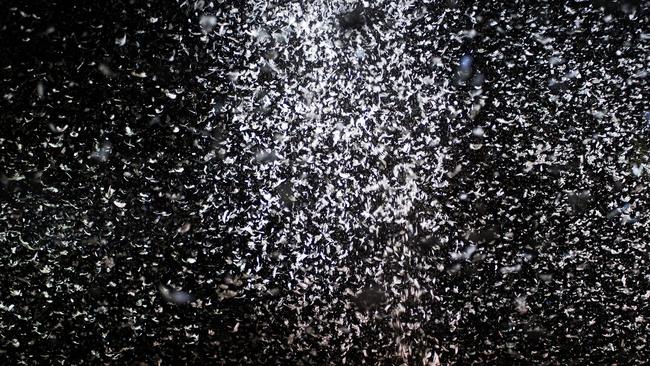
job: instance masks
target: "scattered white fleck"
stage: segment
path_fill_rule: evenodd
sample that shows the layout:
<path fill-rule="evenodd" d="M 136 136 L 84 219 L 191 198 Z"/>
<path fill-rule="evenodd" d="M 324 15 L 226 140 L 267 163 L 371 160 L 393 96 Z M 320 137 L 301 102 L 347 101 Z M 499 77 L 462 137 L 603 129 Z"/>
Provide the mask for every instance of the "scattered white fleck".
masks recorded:
<path fill-rule="evenodd" d="M 462 169 L 462 165 L 460 164 L 458 164 L 455 168 L 453 172 L 451 172 L 447 173 L 448 177 L 451 178 L 455 177 L 458 173 L 460 173 Z"/>
<path fill-rule="evenodd" d="M 106 141 L 105 142 L 101 144 L 101 146 L 96 149 L 90 156 L 90 158 L 96 160 L 100 162 L 105 162 L 109 159 L 110 155 L 112 152 L 112 145 L 110 142 Z"/>
<path fill-rule="evenodd" d="M 132 70 L 131 75 L 140 78 L 146 78 L 147 76 L 148 75 L 144 72 L 139 72 L 133 71 Z"/>
<path fill-rule="evenodd" d="M 187 233 L 191 228 L 191 224 L 189 223 L 185 223 L 180 227 L 179 227 L 177 231 L 182 234 Z"/>
<path fill-rule="evenodd" d="M 115 40 L 115 44 L 119 46 L 124 46 L 126 44 L 127 36 L 125 33 L 124 36 L 120 38 L 116 38 Z"/>
<path fill-rule="evenodd" d="M 526 314 L 528 311 L 527 303 L 526 301 L 526 297 L 522 296 L 515 298 L 514 302 L 515 304 L 515 309 L 521 314 Z"/>
<path fill-rule="evenodd" d="M 39 99 L 43 99 L 45 96 L 45 87 L 43 83 L 44 82 L 38 82 L 37 87 L 37 91 L 39 98 Z"/>
<path fill-rule="evenodd" d="M 170 289 L 162 285 L 159 286 L 159 291 L 165 300 L 169 302 L 174 303 L 179 305 L 186 304 L 192 301 L 191 295 L 187 292 Z"/>
<path fill-rule="evenodd" d="M 520 271 L 521 269 L 521 264 L 515 264 L 517 265 L 509 266 L 505 266 L 500 268 L 499 271 L 503 274 L 507 274 L 516 273 Z"/>

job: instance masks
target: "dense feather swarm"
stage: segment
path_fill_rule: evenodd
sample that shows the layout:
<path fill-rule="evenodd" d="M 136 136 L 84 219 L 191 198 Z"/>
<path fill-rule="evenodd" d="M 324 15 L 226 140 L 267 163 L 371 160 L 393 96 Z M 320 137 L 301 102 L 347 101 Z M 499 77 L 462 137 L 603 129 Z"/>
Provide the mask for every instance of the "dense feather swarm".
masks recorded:
<path fill-rule="evenodd" d="M 9 363 L 284 364 L 387 364 L 430 365 L 456 363 L 635 363 L 648 358 L 650 278 L 648 272 L 650 95 L 648 81 L 650 34 L 648 4 L 598 2 L 557 5 L 553 2 L 353 1 L 202 1 L 163 1 L 2 3 L 0 32 L 4 55 L 0 62 L 0 357 Z"/>

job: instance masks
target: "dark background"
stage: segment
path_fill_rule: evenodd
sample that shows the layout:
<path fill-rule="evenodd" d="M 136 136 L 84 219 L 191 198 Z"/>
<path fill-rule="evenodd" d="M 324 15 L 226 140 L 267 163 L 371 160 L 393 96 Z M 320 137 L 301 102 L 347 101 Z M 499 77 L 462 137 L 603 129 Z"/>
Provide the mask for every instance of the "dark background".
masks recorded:
<path fill-rule="evenodd" d="M 648 309 L 648 177 L 631 175 L 631 163 L 648 163 L 648 77 L 648 3 L 576 2 L 560 5 L 538 2 L 421 3 L 414 7 L 427 14 L 400 31 L 409 55 L 432 55 L 428 38 L 448 47 L 437 73 L 452 81 L 449 101 L 462 111 L 456 116 L 440 113 L 438 134 L 448 172 L 461 163 L 464 169 L 438 186 L 421 186 L 446 219 L 435 233 L 423 229 L 403 234 L 403 224 L 382 224 L 377 231 L 332 229 L 333 239 L 354 245 L 347 258 L 333 263 L 351 273 L 335 280 L 321 262 L 309 256 L 302 271 L 317 279 L 305 288 L 298 287 L 291 264 L 298 255 L 293 246 L 279 242 L 277 233 L 286 230 L 305 235 L 316 232 L 315 226 L 292 226 L 299 212 L 310 212 L 328 177 L 314 171 L 306 178 L 315 188 L 294 201 L 285 197 L 294 187 L 282 186 L 272 193 L 282 199 L 278 214 L 260 220 L 255 214 L 261 199 L 251 192 L 264 186 L 264 175 L 256 175 L 255 151 L 233 119 L 239 101 L 247 91 L 236 87 L 227 73 L 249 67 L 245 54 L 249 30 L 264 19 L 252 19 L 253 2 L 230 1 L 212 6 L 204 3 L 122 1 L 76 4 L 53 2 L 3 2 L 0 6 L 0 237 L 0 357 L 8 364 L 59 363 L 94 363 L 339 364 L 345 359 L 350 364 L 419 364 L 428 352 L 436 352 L 443 363 L 554 364 L 587 363 L 640 363 L 647 359 Z M 457 62 L 465 53 L 474 56 L 473 70 L 486 78 L 482 88 L 486 103 L 477 116 L 470 116 L 472 83 L 457 83 Z M 393 30 L 381 3 L 366 10 L 363 26 L 349 31 L 382 38 L 382 30 Z M 217 223 L 225 212 L 234 212 L 231 227 L 252 225 L 270 241 L 268 249 L 248 245 L 250 237 Z M 555 162 L 522 172 L 540 143 L 555 150 Z M 402 285 L 363 277 L 374 257 L 381 257 L 388 278 L 400 277 Z M 160 284 L 190 292 L 191 304 L 170 304 L 159 293 Z M 201 29 L 201 14 L 213 14 L 230 33 L 227 37 Z M 629 201 L 639 222 L 627 225 L 607 214 Z M 412 259 L 382 256 L 387 243 L 410 250 Z M 389 156 L 387 166 L 367 164 L 353 174 L 362 176 L 398 165 Z M 458 260 L 449 256 L 459 247 L 478 246 L 477 253 Z M 272 72 L 261 70 L 258 84 L 283 86 Z M 414 278 L 424 292 L 418 301 L 395 294 L 414 288 Z M 433 215 L 431 207 L 419 202 L 411 220 Z M 416 135 L 421 133 L 415 113 L 402 123 Z M 543 25 L 555 48 L 540 42 L 535 30 Z M 403 359 L 398 356 L 397 338 L 410 345 L 411 353 Z M 295 61 L 279 59 L 278 66 L 299 74 Z M 460 40 L 452 35 L 473 27 L 478 36 Z M 446 11 L 445 26 L 429 30 L 426 25 L 439 18 Z M 528 311 L 518 311 L 513 301 L 525 297 Z M 506 275 L 499 269 L 519 263 L 519 272 Z M 470 133 L 476 125 L 486 126 L 483 139 Z M 406 310 L 396 316 L 386 309 L 401 303 Z M 260 55 L 277 45 L 266 45 L 250 51 Z M 554 68 L 547 63 L 554 55 L 564 60 Z M 582 78 L 565 78 L 569 70 L 579 70 Z M 414 67 L 433 68 L 430 57 Z M 395 320 L 415 330 L 396 329 Z M 485 144 L 479 151 L 468 147 L 475 142 Z M 289 178 L 291 165 L 277 174 Z M 352 198 L 349 213 L 359 214 Z M 177 231 L 189 222 L 190 232 Z M 362 323 L 356 312 L 370 317 Z M 223 285 L 238 295 L 229 297 Z M 422 167 L 420 176 L 433 173 Z"/>

